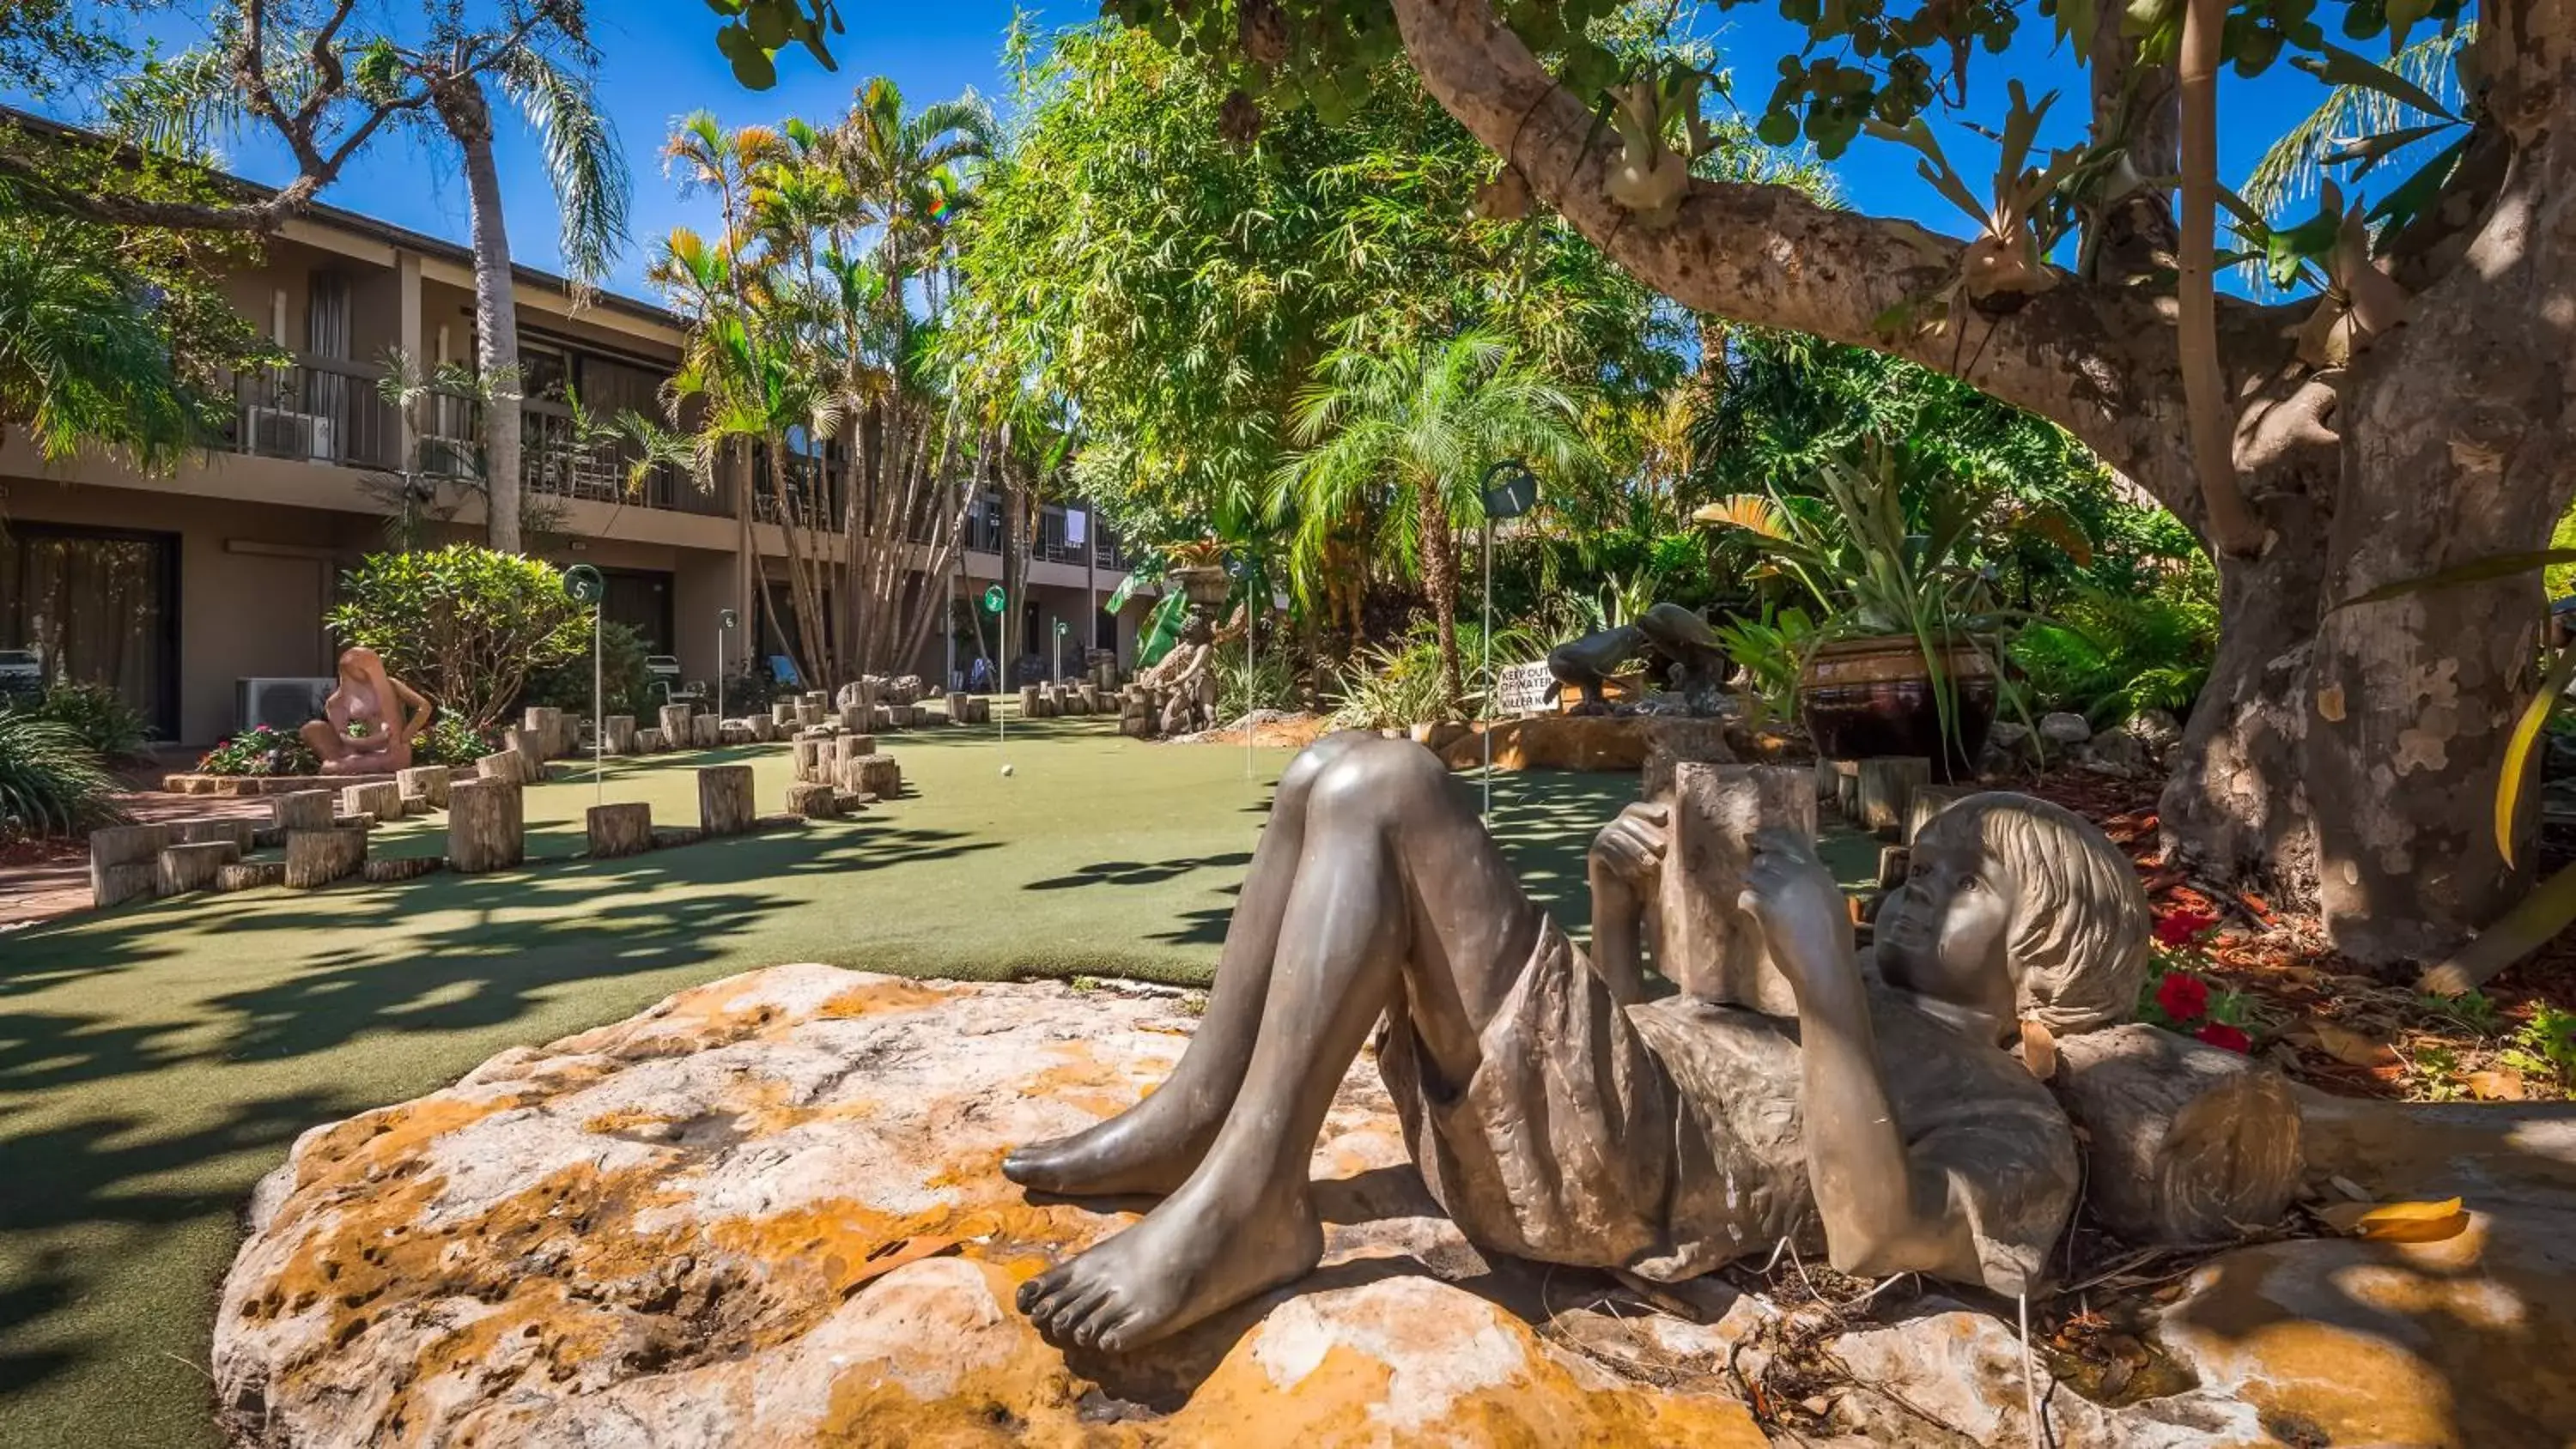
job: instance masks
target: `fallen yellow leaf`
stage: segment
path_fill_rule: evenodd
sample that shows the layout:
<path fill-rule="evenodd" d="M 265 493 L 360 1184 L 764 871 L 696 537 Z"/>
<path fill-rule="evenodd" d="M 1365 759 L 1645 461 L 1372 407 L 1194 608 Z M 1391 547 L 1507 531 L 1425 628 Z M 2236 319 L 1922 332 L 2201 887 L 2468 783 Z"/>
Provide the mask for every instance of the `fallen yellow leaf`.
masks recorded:
<path fill-rule="evenodd" d="M 2518 1072 L 2495 1070 L 2469 1072 L 2462 1079 L 2476 1097 L 2489 1101 L 2521 1101 L 2526 1099 L 2525 1083 Z"/>
<path fill-rule="evenodd" d="M 2318 1048 L 2347 1065 L 2366 1068 L 2376 1068 L 2395 1064 L 2397 1058 L 2393 1048 L 2387 1043 L 2329 1022 L 2311 1020 L 2293 1039 L 2311 1039 Z"/>
<path fill-rule="evenodd" d="M 2053 1035 L 2045 1025 L 2034 1020 L 2025 1019 L 2020 1024 L 2021 1060 L 2033 1077 L 2041 1081 L 2048 1081 L 2054 1076 L 2058 1063 L 2058 1053 Z"/>
<path fill-rule="evenodd" d="M 2332 1228 L 2373 1241 L 2413 1243 L 2440 1241 L 2466 1230 L 2469 1218 L 2460 1198 L 2435 1201 L 2414 1201 L 2378 1204 L 2360 1203 L 2338 1203 L 2320 1210 L 2318 1215 Z"/>

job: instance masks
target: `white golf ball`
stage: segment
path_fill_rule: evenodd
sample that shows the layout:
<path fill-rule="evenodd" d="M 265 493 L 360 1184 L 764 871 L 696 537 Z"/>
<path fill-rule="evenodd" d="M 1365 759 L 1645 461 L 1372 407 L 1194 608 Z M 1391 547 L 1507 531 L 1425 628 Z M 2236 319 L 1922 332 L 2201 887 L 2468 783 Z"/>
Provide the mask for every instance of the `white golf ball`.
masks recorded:
<path fill-rule="evenodd" d="M 1015 773 L 1015 767 L 1010 764 L 1004 764 L 1001 768 L 1001 773 L 1005 778 L 1012 777 Z"/>

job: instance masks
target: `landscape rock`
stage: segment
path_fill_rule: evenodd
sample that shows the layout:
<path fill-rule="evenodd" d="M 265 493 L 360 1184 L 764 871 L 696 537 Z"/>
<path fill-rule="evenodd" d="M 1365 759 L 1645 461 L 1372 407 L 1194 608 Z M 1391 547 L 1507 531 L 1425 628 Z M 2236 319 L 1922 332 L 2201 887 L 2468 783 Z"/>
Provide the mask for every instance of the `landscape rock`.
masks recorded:
<path fill-rule="evenodd" d="M 1122 1109 L 1171 1069 L 1192 1024 L 1175 999 L 1043 986 L 933 986 L 815 965 L 760 972 L 682 994 L 625 1023 L 495 1058 L 446 1092 L 309 1131 L 254 1199 L 250 1234 L 224 1287 L 213 1355 L 221 1406 L 238 1440 L 265 1446 L 485 1443 L 532 1446 L 889 1443 L 1070 1445 L 1664 1443 L 1756 1449 L 1765 1439 L 1714 1371 L 1669 1386 L 1624 1377 L 1547 1339 L 1544 1270 L 1486 1262 L 1437 1212 L 1405 1161 L 1392 1109 L 1366 1060 L 1347 1082 L 1314 1156 L 1329 1251 L 1317 1276 L 1123 1360 L 1046 1345 L 1011 1303 L 1016 1286 L 1055 1258 L 1108 1236 L 1134 1215 L 1027 1198 L 995 1171 L 1004 1150 Z"/>
<path fill-rule="evenodd" d="M 1896 1323 L 1835 1325 L 1703 1279 L 1645 1298 L 1605 1276 L 1482 1255 L 1435 1208 L 1408 1162 L 1391 1104 L 1365 1054 L 1338 1092 L 1311 1164 L 1327 1234 L 1324 1267 L 1307 1279 L 1133 1355 L 1060 1350 L 1039 1338 L 1012 1304 L 1019 1282 L 1133 1221 L 1132 1205 L 1033 1200 L 997 1174 L 1003 1152 L 1120 1111 L 1170 1072 L 1195 1023 L 1177 994 L 1046 985 L 925 983 L 809 965 L 779 967 L 684 992 L 625 1022 L 496 1057 L 446 1091 L 308 1131 L 253 1198 L 248 1236 L 223 1287 L 212 1357 L 218 1403 L 237 1442 L 273 1449 L 362 1444 L 1243 1446 L 1583 1444 L 1751 1447 L 1766 1442 L 1738 1395 L 1780 1356 L 1812 1443 L 1954 1446 L 2027 1442 L 2021 1348 L 2008 1324 L 1934 1297 Z M 2484 1265 L 2390 1277 L 2387 1245 L 2296 1241 L 2219 1254 L 2166 1321 L 2201 1386 L 2110 1410 L 2043 1379 L 2050 1442 L 2075 1449 L 2391 1442 L 2470 1445 L 2567 1442 L 2566 1272 L 2541 1269 L 2576 1249 L 2564 1212 L 2576 1166 L 2566 1115 L 2349 1122 L 2324 1108 L 2316 1157 L 2335 1173 L 2370 1155 L 2435 1189 L 2453 1182 L 2498 1229 L 2477 1241 Z M 2368 1341 L 2316 1307 L 2313 1322 L 2282 1318 L 2283 1254 L 2311 1288 L 2337 1284 L 2388 1333 Z M 2386 1410 L 2335 1415 L 2327 1387 Z"/>
<path fill-rule="evenodd" d="M 2069 748 L 2084 744 L 2093 738 L 2094 732 L 2084 716 L 2073 712 L 2059 711 L 2042 716 L 2038 727 L 2041 738 L 2054 747 Z"/>

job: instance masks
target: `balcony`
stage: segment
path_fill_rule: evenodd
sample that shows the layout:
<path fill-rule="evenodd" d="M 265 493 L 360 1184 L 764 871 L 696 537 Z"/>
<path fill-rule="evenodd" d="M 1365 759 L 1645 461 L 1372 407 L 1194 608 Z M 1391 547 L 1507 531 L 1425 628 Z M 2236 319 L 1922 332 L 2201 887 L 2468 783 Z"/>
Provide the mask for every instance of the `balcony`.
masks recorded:
<path fill-rule="evenodd" d="M 298 354 L 290 365 L 240 374 L 233 381 L 234 410 L 219 445 L 240 454 L 390 471 L 399 469 L 402 439 L 398 412 L 377 394 L 383 368 L 348 360 Z"/>
<path fill-rule="evenodd" d="M 701 488 L 691 472 L 665 464 L 654 465 L 636 485 L 631 478 L 640 453 L 633 443 L 619 436 L 582 443 L 570 406 L 532 399 L 522 403 L 522 485 L 532 494 L 575 500 L 620 503 L 707 516 L 730 516 L 731 504 L 720 488 Z M 433 398 L 433 416 L 461 399 Z M 479 434 L 478 423 L 466 436 Z"/>

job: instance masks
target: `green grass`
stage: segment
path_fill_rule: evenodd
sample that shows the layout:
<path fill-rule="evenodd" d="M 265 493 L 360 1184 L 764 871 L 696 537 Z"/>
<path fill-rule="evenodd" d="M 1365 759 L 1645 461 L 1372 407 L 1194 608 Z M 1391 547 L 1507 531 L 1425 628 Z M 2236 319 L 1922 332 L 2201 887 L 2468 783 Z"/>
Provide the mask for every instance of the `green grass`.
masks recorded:
<path fill-rule="evenodd" d="M 236 1244 L 239 1203 L 303 1128 L 434 1089 L 499 1051 L 621 1018 L 679 988 L 756 967 L 807 960 L 920 975 L 988 978 L 1121 975 L 1192 984 L 1206 980 L 1285 752 L 1244 753 L 1129 743 L 1092 720 L 1015 726 L 1006 749 L 981 730 L 894 737 L 911 792 L 856 819 L 594 863 L 579 860 L 582 812 L 597 796 L 587 779 L 533 788 L 527 802 L 534 867 L 501 875 L 171 901 L 0 937 L 0 1446 L 214 1445 L 204 1367 L 215 1288 Z M 1497 778 L 1495 825 L 1535 895 L 1580 928 L 1584 844 L 1634 792 L 1634 776 L 1553 774 Z M 605 798 L 650 801 L 660 823 L 695 823 L 693 756 L 611 768 Z M 440 854 L 443 835 L 433 819 L 387 827 L 372 848 L 386 855 Z M 789 765 L 781 747 L 724 752 L 755 764 L 763 809 L 782 802 Z"/>

